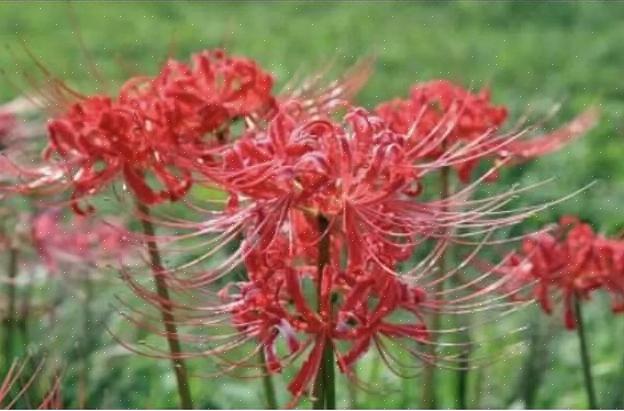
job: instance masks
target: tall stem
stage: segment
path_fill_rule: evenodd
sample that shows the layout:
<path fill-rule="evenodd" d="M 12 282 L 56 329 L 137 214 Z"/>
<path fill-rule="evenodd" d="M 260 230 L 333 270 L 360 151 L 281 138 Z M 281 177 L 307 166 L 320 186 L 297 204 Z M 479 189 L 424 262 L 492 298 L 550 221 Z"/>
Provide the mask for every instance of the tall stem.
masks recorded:
<path fill-rule="evenodd" d="M 260 350 L 260 355 L 261 363 L 264 369 L 263 380 L 263 386 L 267 405 L 267 409 L 279 409 L 277 402 L 274 384 L 268 369 L 267 365 L 266 356 L 264 350 Z"/>
<path fill-rule="evenodd" d="M 456 392 L 458 409 L 467 409 L 468 407 L 467 401 L 468 393 L 468 380 L 470 352 L 468 348 L 460 353 L 459 362 L 459 368 L 457 371 Z"/>
<path fill-rule="evenodd" d="M 334 354 L 331 337 L 328 335 L 326 338 L 322 360 L 315 384 L 315 389 L 316 399 L 313 405 L 314 409 L 336 409 L 335 388 Z M 318 221 L 319 234 L 323 236 L 319 244 L 319 253 L 317 265 L 317 275 L 318 279 L 317 298 L 318 309 L 321 314 L 322 297 L 323 272 L 330 259 L 330 233 L 326 232 L 329 226 L 328 220 L 323 216 L 319 214 Z M 327 315 L 328 322 L 332 322 L 331 303 Z"/>
<path fill-rule="evenodd" d="M 436 372 L 436 368 L 435 364 L 429 363 L 425 363 L 423 371 L 422 391 L 421 402 L 421 407 L 427 409 L 433 409 L 437 408 L 437 398 L 435 390 L 436 386 L 435 382 Z M 437 312 L 433 312 L 431 320 L 431 328 L 433 332 L 431 336 L 431 343 L 427 351 L 429 357 L 431 362 L 435 361 L 436 356 L 435 343 L 437 338 L 436 333 L 440 328 L 441 322 L 441 315 Z M 450 191 L 450 167 L 445 167 L 441 169 L 440 180 L 440 199 L 443 201 L 449 197 Z M 447 264 L 447 253 L 443 253 L 438 260 L 438 271 L 440 275 L 446 274 Z M 436 284 L 435 293 L 439 296 L 444 290 L 444 281 L 441 281 Z"/>
<path fill-rule="evenodd" d="M 19 252 L 16 247 L 11 247 L 9 250 L 9 255 L 7 269 L 7 275 L 8 281 L 7 285 L 8 289 L 7 295 L 8 299 L 8 308 L 5 324 L 6 331 L 4 339 L 4 359 L 6 368 L 10 366 L 14 359 L 13 344 L 15 338 L 16 312 L 16 286 L 15 282 L 18 270 L 18 258 Z"/>
<path fill-rule="evenodd" d="M 459 346 L 461 351 L 458 356 L 458 368 L 456 372 L 455 391 L 456 389 L 456 404 L 459 409 L 468 409 L 469 385 L 470 360 L 472 349 L 472 344 L 470 332 L 470 317 L 468 313 L 463 316 L 456 316 L 457 323 L 456 327 L 460 330 L 457 334 Z M 465 284 L 465 280 L 458 273 L 455 277 L 458 288 Z M 447 255 L 451 254 L 449 251 Z"/>
<path fill-rule="evenodd" d="M 181 408 L 186 409 L 192 409 L 193 405 L 188 378 L 186 365 L 182 358 L 182 352 L 174 316 L 170 302 L 169 290 L 164 275 L 164 269 L 161 258 L 155 239 L 155 230 L 153 225 L 150 220 L 150 211 L 148 207 L 139 202 L 137 205 L 138 212 L 142 215 L 140 219 L 146 237 L 145 241 L 149 256 L 157 293 L 160 298 L 161 314 L 172 359 L 173 366 L 176 377 Z"/>
<path fill-rule="evenodd" d="M 84 302 L 83 307 L 84 311 L 83 316 L 83 339 L 80 353 L 81 359 L 81 368 L 79 378 L 79 394 L 78 396 L 79 408 L 83 409 L 88 408 L 89 397 L 88 392 L 89 383 L 90 365 L 89 357 L 92 349 L 92 328 L 93 322 L 91 305 L 91 301 L 93 297 L 93 285 L 88 271 L 83 274 L 83 281 Z"/>
<path fill-rule="evenodd" d="M 591 363 L 590 356 L 587 344 L 587 338 L 585 332 L 580 299 L 575 295 L 574 302 L 577 324 L 577 334 L 579 338 L 581 359 L 584 377 L 585 388 L 587 393 L 589 409 L 598 409 L 597 403 L 591 369 Z"/>

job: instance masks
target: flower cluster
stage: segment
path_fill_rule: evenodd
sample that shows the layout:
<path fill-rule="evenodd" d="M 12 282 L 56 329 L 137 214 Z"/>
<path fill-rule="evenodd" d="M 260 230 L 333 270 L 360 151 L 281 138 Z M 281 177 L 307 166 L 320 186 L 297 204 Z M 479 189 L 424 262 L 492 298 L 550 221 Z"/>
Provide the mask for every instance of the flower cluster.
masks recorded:
<path fill-rule="evenodd" d="M 574 329 L 577 323 L 576 314 L 574 310 L 574 298 L 588 299 L 594 291 L 603 290 L 611 294 L 613 301 L 613 312 L 624 312 L 624 241 L 605 237 L 594 232 L 591 226 L 573 217 L 563 217 L 554 231 L 535 234 L 524 239 L 521 249 L 508 255 L 503 263 L 495 270 L 508 278 L 507 290 L 514 299 L 528 299 L 527 289 L 532 289 L 533 297 L 538 301 L 545 312 L 550 314 L 553 310 L 555 296 L 560 296 L 562 300 L 566 328 Z"/>
<path fill-rule="evenodd" d="M 72 181 L 74 208 L 80 212 L 77 201 L 98 191 L 115 178 L 122 175 L 127 185 L 141 202 L 147 205 L 182 198 L 192 185 L 192 170 L 211 160 L 211 150 L 228 135 L 230 126 L 235 119 L 269 111 L 273 103 L 271 91 L 273 81 L 271 76 L 260 69 L 256 63 L 248 59 L 228 56 L 223 51 L 204 51 L 193 56 L 190 66 L 171 59 L 158 75 L 152 78 L 139 77 L 128 80 L 123 86 L 117 98 L 99 95 L 84 98 L 71 105 L 65 113 L 51 120 L 48 125 L 50 142 L 45 157 L 59 156 Z M 155 177 L 156 183 L 149 178 Z"/>
<path fill-rule="evenodd" d="M 207 220 L 199 225 L 198 235 L 216 235 L 215 247 L 197 260 L 209 257 L 230 240 L 240 235 L 243 239 L 234 255 L 206 272 L 181 277 L 171 271 L 171 284 L 186 290 L 210 286 L 229 273 L 238 262 L 243 264 L 247 274 L 246 281 L 230 282 L 219 291 L 220 302 L 208 310 L 226 324 L 233 325 L 240 333 L 209 351 L 220 357 L 223 351 L 251 341 L 265 354 L 268 372 L 278 372 L 305 351 L 308 355 L 288 387 L 296 400 L 311 390 L 326 349 L 331 348 L 341 371 L 350 376 L 354 364 L 373 347 L 385 357 L 387 342 L 405 340 L 406 351 L 429 363 L 442 360 L 410 346 L 409 340 L 424 345 L 433 344 L 430 334 L 442 331 L 429 328 L 426 317 L 434 312 L 459 313 L 470 308 L 484 293 L 462 293 L 466 287 L 440 294 L 435 286 L 457 271 L 436 274 L 432 267 L 452 238 L 449 234 L 451 229 L 480 232 L 488 232 L 517 222 L 533 211 L 500 213 L 500 205 L 508 198 L 504 195 L 470 203 L 462 192 L 444 199 L 429 201 L 420 198 L 423 175 L 440 169 L 431 165 L 420 167 L 424 152 L 412 143 L 413 131 L 397 132 L 380 117 L 361 108 L 351 107 L 339 122 L 329 117 L 310 117 L 301 112 L 299 103 L 291 101 L 279 106 L 266 128 L 249 130 L 231 144 L 220 147 L 220 162 L 214 162 L 206 172 L 213 184 L 229 194 L 229 200 L 223 212 L 211 211 Z M 423 262 L 404 269 L 421 245 L 435 243 L 432 253 Z M 277 349 L 281 342 L 288 348 L 283 353 Z M 206 305 L 198 311 L 206 313 Z"/>
<path fill-rule="evenodd" d="M 447 291 L 437 287 L 460 269 L 436 272 L 436 262 L 458 233 L 465 237 L 481 235 L 516 223 L 540 208 L 501 210 L 515 190 L 488 198 L 470 200 L 473 184 L 432 200 L 422 194 L 425 175 L 456 167 L 462 181 L 468 182 L 476 165 L 484 158 L 527 159 L 553 150 L 592 127 L 596 114 L 588 111 L 564 128 L 537 139 L 518 142 L 519 133 L 501 133 L 508 109 L 491 104 L 488 91 L 474 94 L 445 80 L 415 85 L 409 99 L 380 104 L 372 113 L 347 101 L 361 85 L 365 70 L 318 93 L 306 87 L 279 97 L 271 94 L 273 79 L 252 60 L 228 56 L 221 51 L 207 51 L 194 55 L 190 65 L 170 60 L 155 78 L 135 77 L 124 84 L 116 98 L 98 95 L 82 98 L 48 123 L 49 142 L 44 159 L 56 159 L 73 190 L 72 205 L 80 214 L 79 200 L 96 193 L 120 175 L 143 207 L 185 197 L 193 184 L 205 184 L 226 194 L 226 206 L 204 208 L 185 203 L 206 217 L 199 223 L 142 215 L 144 226 L 160 222 L 180 230 L 189 227 L 196 232 L 163 236 L 165 242 L 179 239 L 200 238 L 209 250 L 184 265 L 167 270 L 159 257 L 152 225 L 144 233 L 159 293 L 149 292 L 130 276 L 126 276 L 131 288 L 161 311 L 174 362 L 186 357 L 179 350 L 174 322 L 212 327 L 205 339 L 218 344 L 200 353 L 224 362 L 226 371 L 254 361 L 256 353 L 263 351 L 267 373 L 277 373 L 300 357 L 306 357 L 288 387 L 295 401 L 312 390 L 329 351 L 341 371 L 350 376 L 357 361 L 373 347 L 391 367 L 398 362 L 386 349 L 390 341 L 428 364 L 443 359 L 425 347 L 437 343 L 432 335 L 449 331 L 436 329 L 428 321 L 429 314 L 466 312 L 475 307 L 488 309 L 482 299 L 487 290 L 469 291 L 481 278 Z M 49 213 L 36 222 L 33 233 L 50 264 L 60 252 L 79 253 L 92 242 L 109 241 L 115 251 L 124 246 L 122 240 L 106 231 L 49 242 L 49 233 L 56 231 L 57 217 Z M 193 307 L 170 299 L 166 286 L 189 293 L 195 290 L 213 297 Z M 253 353 L 233 363 L 223 353 L 249 343 Z M 245 267 L 246 278 L 227 278 L 239 266 Z M 208 259 L 207 270 L 189 269 Z M 242 128 L 231 126 L 240 120 Z"/>
<path fill-rule="evenodd" d="M 510 133 L 501 135 L 500 130 L 509 116 L 507 107 L 491 104 L 490 90 L 484 89 L 475 94 L 445 79 L 416 84 L 412 87 L 409 99 L 395 99 L 378 105 L 376 111 L 390 126 L 393 131 L 412 135 L 411 144 L 426 147 L 423 157 L 433 159 L 446 158 L 456 170 L 461 181 L 466 182 L 470 181 L 474 170 L 481 160 L 492 158 L 508 161 L 523 161 L 544 155 L 560 148 L 571 139 L 581 136 L 596 123 L 597 113 L 590 109 L 566 126 L 551 133 L 531 139 L 520 140 L 521 133 Z M 461 151 L 450 157 L 448 153 L 458 146 L 464 146 Z M 495 178 L 497 174 L 492 173 L 490 178 Z"/>
<path fill-rule="evenodd" d="M 312 345 L 307 359 L 289 386 L 296 399 L 310 388 L 320 368 L 321 359 L 327 344 L 331 345 L 341 370 L 348 372 L 356 361 L 383 337 L 411 339 L 424 342 L 428 334 L 422 312 L 426 291 L 396 275 L 397 265 L 412 254 L 415 237 L 431 229 L 425 211 L 409 205 L 409 199 L 414 196 L 415 171 L 405 153 L 404 136 L 393 132 L 378 118 L 360 109 L 354 109 L 345 116 L 346 125 L 325 119 L 304 121 L 300 125 L 286 113 L 280 113 L 270 122 L 267 131 L 243 137 L 227 152 L 223 175 L 234 177 L 225 179 L 229 192 L 255 199 L 245 211 L 250 217 L 243 230 L 245 240 L 241 246 L 248 280 L 224 288 L 221 293 L 236 328 L 260 341 L 271 373 L 283 368 L 276 352 L 277 339 L 283 338 L 290 350 L 288 357 L 305 347 Z M 316 292 L 315 307 L 306 295 L 306 286 Z M 401 311 L 412 316 L 397 323 L 395 316 Z M 340 342 L 347 343 L 348 348 L 338 349 Z M 346 264 L 340 261 L 346 254 Z"/>

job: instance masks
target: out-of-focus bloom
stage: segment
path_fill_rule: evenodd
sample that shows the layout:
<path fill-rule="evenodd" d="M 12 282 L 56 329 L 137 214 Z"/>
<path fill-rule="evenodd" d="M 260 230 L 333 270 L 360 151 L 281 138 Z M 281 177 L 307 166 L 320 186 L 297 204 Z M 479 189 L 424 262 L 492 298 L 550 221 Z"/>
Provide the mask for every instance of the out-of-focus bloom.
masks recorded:
<path fill-rule="evenodd" d="M 423 157 L 430 159 L 439 158 L 446 155 L 458 145 L 466 147 L 461 155 L 455 159 L 453 164 L 462 182 L 469 182 L 474 169 L 484 158 L 503 159 L 518 162 L 541 156 L 559 149 L 569 141 L 584 134 L 595 124 L 597 117 L 596 111 L 591 109 L 583 113 L 567 125 L 548 134 L 524 140 L 517 139 L 521 133 L 501 134 L 501 129 L 508 117 L 507 107 L 493 105 L 490 100 L 490 93 L 488 89 L 484 89 L 475 94 L 447 80 L 436 80 L 417 84 L 412 87 L 409 99 L 396 99 L 377 105 L 376 113 L 385 120 L 393 131 L 411 135 L 409 144 L 416 145 L 426 143 L 427 150 L 423 152 Z M 492 179 L 497 174 L 491 174 Z"/>
<path fill-rule="evenodd" d="M 566 327 L 572 329 L 576 328 L 576 315 L 574 311 L 574 298 L 587 300 L 594 291 L 603 290 L 611 294 L 613 301 L 613 312 L 624 312 L 624 244 L 622 240 L 610 239 L 595 233 L 591 226 L 572 217 L 563 217 L 554 231 L 535 234 L 526 238 L 523 242 L 521 249 L 508 255 L 503 264 L 494 269 L 509 279 L 506 289 L 513 298 L 520 299 L 530 298 L 526 291 L 532 289 L 532 293 L 546 313 L 552 314 L 557 297 L 561 297 Z"/>
<path fill-rule="evenodd" d="M 19 97 L 7 103 L 0 105 L 0 149 L 6 149 L 9 144 L 15 140 L 17 140 L 31 137 L 43 131 L 43 127 L 39 126 L 36 121 L 28 120 L 26 116 L 37 111 L 38 109 L 36 101 L 28 99 L 24 97 Z"/>
<path fill-rule="evenodd" d="M 95 266 L 118 261 L 123 255 L 128 253 L 131 242 L 127 233 L 120 228 L 116 226 L 97 221 L 87 216 L 74 216 L 67 222 L 63 222 L 62 211 L 53 209 L 39 213 L 33 219 L 31 226 L 31 236 L 34 247 L 51 273 L 56 273 L 60 270 L 61 266 L 72 267 L 79 265 L 90 265 Z"/>

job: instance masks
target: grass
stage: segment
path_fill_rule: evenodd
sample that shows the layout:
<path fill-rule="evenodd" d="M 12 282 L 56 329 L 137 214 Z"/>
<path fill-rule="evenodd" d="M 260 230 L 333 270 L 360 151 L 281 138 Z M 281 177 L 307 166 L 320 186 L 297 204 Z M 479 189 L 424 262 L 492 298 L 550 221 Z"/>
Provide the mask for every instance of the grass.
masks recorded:
<path fill-rule="evenodd" d="M 233 52 L 249 55 L 274 72 L 281 86 L 298 71 L 309 74 L 333 61 L 336 73 L 368 54 L 377 55 L 376 72 L 358 99 L 367 107 L 396 96 L 404 96 L 412 82 L 445 76 L 475 88 L 490 85 L 495 101 L 509 105 L 517 118 L 529 107 L 542 114 L 559 102 L 563 107 L 550 126 L 566 120 L 590 104 L 602 108 L 602 122 L 590 135 L 561 152 L 528 165 L 509 170 L 498 184 L 502 187 L 513 182 L 526 184 L 554 177 L 547 188 L 530 192 L 520 201 L 530 204 L 560 197 L 596 180 L 596 184 L 589 190 L 527 222 L 520 230 L 525 232 L 569 212 L 591 221 L 598 229 L 611 235 L 624 227 L 623 201 L 624 197 L 624 96 L 622 40 L 624 36 L 624 2 L 497 2 L 391 2 L 387 1 L 315 2 L 148 2 L 83 1 L 73 2 L 0 2 L 0 45 L 0 66 L 7 75 L 0 82 L 0 96 L 5 100 L 20 92 L 11 85 L 24 73 L 37 71 L 20 46 L 22 41 L 46 66 L 80 90 L 113 89 L 130 73 L 154 73 L 169 51 L 181 58 L 205 47 L 224 46 Z M 175 407 L 175 385 L 166 372 L 169 365 L 127 355 L 103 331 L 94 363 L 94 386 L 91 393 L 102 407 Z M 622 404 L 622 394 L 615 388 L 621 381 L 623 351 L 614 338 L 624 330 L 623 320 L 609 315 L 607 302 L 598 300 L 586 310 L 599 399 L 607 405 Z M 551 342 L 543 382 L 535 405 L 539 407 L 581 407 L 585 406 L 575 335 L 558 329 Z M 516 404 L 517 376 L 524 357 L 512 356 L 480 371 L 480 387 L 473 382 L 473 404 L 483 407 L 504 407 Z M 414 407 L 419 380 L 402 381 L 392 376 L 372 358 L 365 361 L 359 375 L 374 376 L 375 393 L 357 392 L 357 407 Z M 219 379 L 193 381 L 193 390 L 201 407 L 257 407 L 261 388 L 260 382 Z M 89 55 L 110 84 L 96 82 L 80 44 L 77 25 Z M 444 373 L 440 388 L 444 406 L 451 406 L 452 374 Z M 67 350 L 62 324 L 48 337 L 59 349 Z M 113 291 L 106 291 L 95 302 L 105 314 Z M 338 392 L 339 406 L 347 406 L 350 396 L 343 384 Z M 278 378 L 280 403 L 285 403 L 284 381 Z M 102 314 L 111 327 L 116 327 L 115 317 Z M 195 362 L 193 371 L 202 370 L 202 362 Z M 532 311 L 517 321 L 524 324 Z M 66 316 L 75 315 L 68 306 Z"/>

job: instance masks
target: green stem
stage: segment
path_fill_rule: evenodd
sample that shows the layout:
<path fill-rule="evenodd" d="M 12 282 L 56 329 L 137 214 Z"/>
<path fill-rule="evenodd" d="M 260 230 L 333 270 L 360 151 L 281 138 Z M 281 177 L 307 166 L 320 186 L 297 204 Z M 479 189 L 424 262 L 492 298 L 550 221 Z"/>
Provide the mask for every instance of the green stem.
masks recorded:
<path fill-rule="evenodd" d="M 470 331 L 470 323 L 471 319 L 469 314 L 456 317 L 458 331 L 457 336 L 460 350 L 458 357 L 458 368 L 456 372 L 456 383 L 455 387 L 456 393 L 456 404 L 458 409 L 467 409 L 469 406 L 469 391 L 470 359 L 472 351 L 472 341 Z M 466 282 L 459 273 L 455 275 L 456 284 L 459 288 Z M 446 255 L 451 255 L 451 249 L 448 249 Z"/>
<path fill-rule="evenodd" d="M 15 339 L 16 311 L 16 286 L 15 282 L 18 270 L 18 256 L 19 252 L 17 248 L 11 247 L 9 250 L 9 254 L 7 270 L 7 275 L 8 281 L 7 285 L 8 289 L 7 295 L 8 301 L 8 308 L 7 316 L 5 320 L 5 326 L 6 330 L 4 342 L 4 357 L 5 365 L 8 369 L 13 361 L 15 354 L 13 350 L 14 346 L 12 341 Z"/>
<path fill-rule="evenodd" d="M 150 259 L 154 279 L 158 296 L 160 297 L 161 313 L 176 378 L 180 403 L 182 409 L 192 409 L 193 405 L 188 378 L 187 368 L 182 356 L 182 352 L 174 316 L 172 312 L 170 301 L 169 291 L 166 280 L 163 274 L 165 270 L 163 266 L 159 250 L 154 239 L 155 231 L 154 227 L 150 220 L 150 211 L 148 207 L 142 203 L 138 203 L 137 208 L 141 216 L 140 220 L 146 237 L 146 245 Z"/>
<path fill-rule="evenodd" d="M 438 404 L 435 388 L 436 388 L 436 365 L 431 362 L 435 362 L 436 354 L 435 343 L 437 339 L 436 332 L 440 329 L 441 323 L 441 316 L 439 312 L 433 312 L 430 327 L 433 332 L 431 336 L 431 343 L 428 347 L 427 352 L 430 362 L 424 364 L 421 401 L 421 407 L 427 409 L 436 409 Z M 443 201 L 449 197 L 450 191 L 450 167 L 445 167 L 441 169 L 440 180 L 440 199 Z M 447 253 L 443 253 L 438 260 L 438 269 L 439 275 L 445 275 L 447 267 Z M 444 281 L 440 281 L 436 285 L 434 294 L 439 295 L 444 291 Z"/>
<path fill-rule="evenodd" d="M 314 409 L 336 409 L 335 384 L 334 355 L 331 337 L 328 335 L 325 343 L 322 360 L 315 384 L 315 394 L 316 398 L 313 405 Z M 317 265 L 317 273 L 318 279 L 317 298 L 318 310 L 321 315 L 322 296 L 323 272 L 330 259 L 330 236 L 328 231 L 329 221 L 323 216 L 319 214 L 318 221 L 318 226 L 320 235 L 324 235 L 319 244 L 319 255 Z M 327 321 L 331 323 L 332 314 L 330 305 L 330 311 L 327 315 Z"/>
<path fill-rule="evenodd" d="M 457 404 L 458 409 L 467 409 L 468 407 L 467 397 L 468 389 L 468 382 L 470 359 L 470 354 L 469 347 L 460 353 L 459 362 L 459 368 L 457 371 L 457 380 L 456 384 Z"/>
<path fill-rule="evenodd" d="M 267 366 L 266 357 L 264 350 L 260 350 L 260 358 L 264 373 L 263 376 L 263 384 L 267 406 L 267 409 L 279 409 L 278 405 L 273 380 L 270 374 Z"/>
<path fill-rule="evenodd" d="M 585 388 L 587 393 L 589 409 L 598 409 L 591 369 L 591 363 L 590 356 L 587 344 L 587 338 L 585 332 L 580 299 L 576 296 L 574 299 L 574 303 L 577 325 L 577 334 L 579 338 L 581 359 L 584 377 Z"/>
<path fill-rule="evenodd" d="M 89 400 L 88 389 L 89 385 L 90 363 L 89 358 L 92 348 L 92 343 L 91 338 L 93 321 L 92 316 L 91 301 L 93 297 L 93 285 L 89 273 L 85 271 L 83 280 L 84 302 L 83 307 L 84 311 L 83 320 L 83 328 L 82 345 L 80 354 L 81 358 L 81 368 L 79 378 L 79 394 L 78 396 L 79 408 L 84 409 L 89 408 Z"/>

